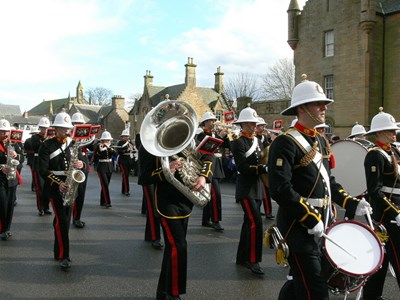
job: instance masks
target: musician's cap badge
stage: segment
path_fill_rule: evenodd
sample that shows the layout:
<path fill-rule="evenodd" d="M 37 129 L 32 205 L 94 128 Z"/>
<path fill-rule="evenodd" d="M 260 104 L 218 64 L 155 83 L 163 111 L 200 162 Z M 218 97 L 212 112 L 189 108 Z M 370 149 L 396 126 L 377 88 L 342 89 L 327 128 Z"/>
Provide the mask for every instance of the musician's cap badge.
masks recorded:
<path fill-rule="evenodd" d="M 375 173 L 377 169 L 376 170 L 376 166 L 371 166 L 371 172 L 374 173 Z"/>

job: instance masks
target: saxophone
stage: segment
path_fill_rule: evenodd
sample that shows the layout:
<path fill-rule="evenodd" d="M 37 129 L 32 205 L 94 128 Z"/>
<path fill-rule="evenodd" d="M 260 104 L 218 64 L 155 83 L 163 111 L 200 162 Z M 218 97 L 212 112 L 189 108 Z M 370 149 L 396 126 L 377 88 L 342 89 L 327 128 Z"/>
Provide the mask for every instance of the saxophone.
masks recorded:
<path fill-rule="evenodd" d="M 74 202 L 76 198 L 77 194 L 77 190 L 80 183 L 84 182 L 87 176 L 81 170 L 75 169 L 73 165 L 76 160 L 78 160 L 79 144 L 75 141 L 70 148 L 70 156 L 69 167 L 66 173 L 66 180 L 65 182 L 68 186 L 68 190 L 62 194 L 63 204 L 65 206 L 71 206 Z"/>
<path fill-rule="evenodd" d="M 7 174 L 7 178 L 10 182 L 11 181 L 16 179 L 17 166 L 21 163 L 16 159 L 11 158 L 11 153 L 15 151 L 14 147 L 10 144 L 12 143 L 8 143 L 7 150 L 7 164 L 10 168 L 10 172 Z"/>
<path fill-rule="evenodd" d="M 166 100 L 161 102 L 148 113 L 142 123 L 140 133 L 142 145 L 147 151 L 155 156 L 160 156 L 163 173 L 167 181 L 173 185 L 178 190 L 190 201 L 196 206 L 203 207 L 210 201 L 211 195 L 207 187 L 199 191 L 192 190 L 193 184 L 199 176 L 203 164 L 197 157 L 194 148 L 194 139 L 198 125 L 197 115 L 193 108 L 186 102 L 171 100 Z M 171 171 L 169 167 L 169 160 L 179 159 L 182 163 L 182 168 L 178 171 L 182 181 L 178 180 Z"/>

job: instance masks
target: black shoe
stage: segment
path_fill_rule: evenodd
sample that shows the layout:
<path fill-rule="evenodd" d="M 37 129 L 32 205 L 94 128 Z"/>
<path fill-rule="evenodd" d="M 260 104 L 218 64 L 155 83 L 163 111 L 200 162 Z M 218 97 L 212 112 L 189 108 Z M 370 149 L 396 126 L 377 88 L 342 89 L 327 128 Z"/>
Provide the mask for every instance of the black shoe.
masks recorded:
<path fill-rule="evenodd" d="M 5 240 L 4 241 L 8 240 L 9 237 L 6 232 L 2 232 L 1 234 L 0 232 L 0 236 L 1 240 Z"/>
<path fill-rule="evenodd" d="M 74 220 L 73 223 L 74 226 L 78 228 L 84 228 L 85 226 L 85 222 L 84 222 L 80 220 Z"/>
<path fill-rule="evenodd" d="M 219 222 L 213 222 L 210 224 L 213 229 L 217 231 L 222 231 L 224 230 L 223 226 L 222 228 Z"/>
<path fill-rule="evenodd" d="M 164 246 L 160 240 L 156 240 L 152 242 L 152 247 L 155 249 L 159 250 L 163 249 Z"/>
<path fill-rule="evenodd" d="M 258 263 L 246 263 L 246 267 L 253 273 L 257 275 L 264 275 L 264 272 L 262 268 L 260 267 Z"/>
<path fill-rule="evenodd" d="M 108 208 L 112 207 L 112 205 L 110 204 L 106 204 L 105 207 Z"/>
<path fill-rule="evenodd" d="M 38 215 L 40 216 L 44 216 L 44 211 L 43 210 L 39 210 Z"/>
<path fill-rule="evenodd" d="M 208 221 L 209 222 L 202 222 L 202 226 L 205 227 L 212 227 L 212 222 Z"/>
<path fill-rule="evenodd" d="M 128 192 L 123 194 L 126 196 L 130 196 L 130 193 Z"/>
<path fill-rule="evenodd" d="M 269 214 L 267 216 L 266 214 L 266 219 L 273 220 L 274 220 L 275 217 L 273 216 L 275 215 Z"/>
<path fill-rule="evenodd" d="M 60 266 L 63 271 L 66 271 L 71 268 L 72 264 L 70 259 L 68 258 L 61 260 L 60 265 Z"/>
<path fill-rule="evenodd" d="M 44 214 L 51 215 L 52 213 L 49 209 L 45 209 L 44 212 Z"/>
<path fill-rule="evenodd" d="M 168 300 L 181 300 L 183 299 L 179 296 L 173 297 L 175 296 L 166 295 L 165 299 Z"/>

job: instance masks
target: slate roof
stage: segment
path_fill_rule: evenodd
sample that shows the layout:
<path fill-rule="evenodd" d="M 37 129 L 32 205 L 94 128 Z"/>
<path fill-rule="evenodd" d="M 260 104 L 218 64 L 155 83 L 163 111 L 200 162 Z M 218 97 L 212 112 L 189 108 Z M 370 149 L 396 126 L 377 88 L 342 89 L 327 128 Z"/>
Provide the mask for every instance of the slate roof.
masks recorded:
<path fill-rule="evenodd" d="M 28 111 L 29 115 L 44 115 L 49 114 L 50 110 L 50 106 L 52 106 L 53 113 L 55 114 L 61 111 L 62 108 L 68 107 L 68 103 L 70 100 L 76 103 L 76 97 L 67 98 L 69 97 L 65 98 L 49 100 L 45 100 L 30 110 Z"/>
<path fill-rule="evenodd" d="M 3 104 L 0 103 L 0 115 L 3 116 L 15 116 L 13 115 L 21 116 L 21 110 L 19 105 Z"/>
<path fill-rule="evenodd" d="M 98 105 L 80 104 L 74 104 L 75 108 L 84 116 L 85 123 L 96 124 L 99 122 L 99 111 L 101 110 L 102 106 Z"/>
<path fill-rule="evenodd" d="M 381 0 L 380 2 L 379 0 L 377 4 L 378 8 L 378 12 L 383 13 L 386 15 L 400 12 L 400 0 Z"/>

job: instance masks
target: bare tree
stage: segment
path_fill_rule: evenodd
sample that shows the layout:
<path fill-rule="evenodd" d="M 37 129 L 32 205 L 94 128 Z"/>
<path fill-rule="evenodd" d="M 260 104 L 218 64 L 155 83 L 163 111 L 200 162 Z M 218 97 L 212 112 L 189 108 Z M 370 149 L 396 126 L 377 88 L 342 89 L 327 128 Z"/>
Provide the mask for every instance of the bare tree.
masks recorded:
<path fill-rule="evenodd" d="M 106 88 L 100 87 L 96 87 L 94 88 L 87 88 L 84 93 L 85 93 L 85 98 L 88 99 L 91 104 L 97 105 L 101 105 L 110 104 L 112 99 L 113 93 L 112 91 Z"/>
<path fill-rule="evenodd" d="M 286 59 L 280 59 L 276 64 L 269 68 L 268 73 L 262 78 L 263 82 L 262 91 L 263 89 L 263 95 L 266 99 L 273 100 L 289 100 L 295 83 L 295 67 L 292 59 L 284 58 Z"/>
<path fill-rule="evenodd" d="M 142 96 L 142 94 L 140 93 L 134 93 L 130 95 L 128 100 L 126 102 L 126 108 L 129 112 L 132 109 L 138 99 L 139 100 Z"/>
<path fill-rule="evenodd" d="M 240 98 L 247 97 L 253 100 L 257 100 L 259 97 L 259 90 L 257 80 L 257 78 L 252 75 L 245 73 L 239 73 L 236 77 L 232 79 L 227 81 L 227 82 L 224 86 L 224 94 L 228 100 L 233 102 Z"/>

